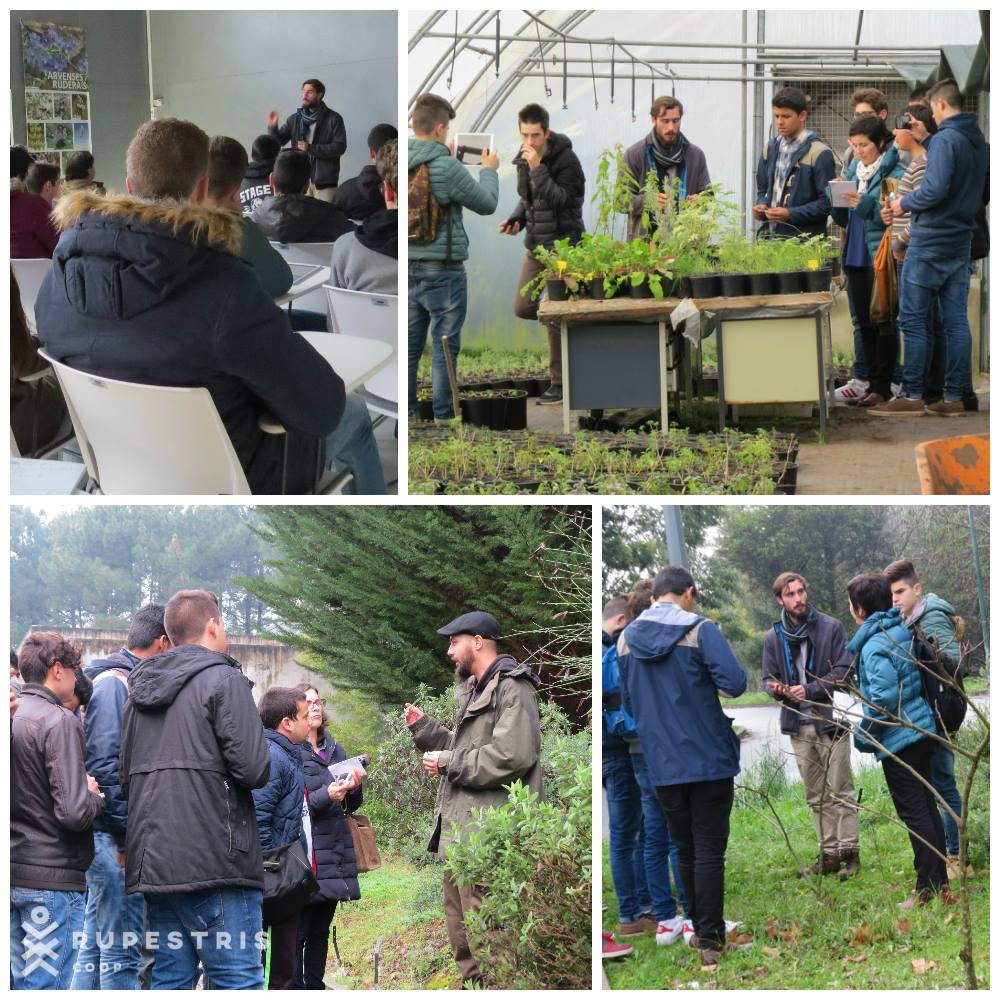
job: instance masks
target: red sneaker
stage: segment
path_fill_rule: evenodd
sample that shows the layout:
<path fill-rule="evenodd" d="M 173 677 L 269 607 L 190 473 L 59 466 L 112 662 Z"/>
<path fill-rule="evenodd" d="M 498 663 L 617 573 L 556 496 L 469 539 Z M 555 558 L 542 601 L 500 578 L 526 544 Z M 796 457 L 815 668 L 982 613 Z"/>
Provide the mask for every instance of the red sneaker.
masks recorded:
<path fill-rule="evenodd" d="M 602 932 L 602 959 L 612 959 L 625 957 L 629 955 L 633 952 L 633 945 L 622 943 L 616 941 L 613 932 Z"/>

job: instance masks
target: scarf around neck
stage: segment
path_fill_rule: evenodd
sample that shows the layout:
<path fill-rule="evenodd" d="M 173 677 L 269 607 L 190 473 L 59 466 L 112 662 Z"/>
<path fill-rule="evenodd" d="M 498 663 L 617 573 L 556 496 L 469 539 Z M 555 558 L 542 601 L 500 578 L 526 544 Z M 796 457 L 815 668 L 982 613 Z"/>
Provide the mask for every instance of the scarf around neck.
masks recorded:
<path fill-rule="evenodd" d="M 883 152 L 872 164 L 865 166 L 859 159 L 857 162 L 856 177 L 858 182 L 858 193 L 865 193 L 871 180 L 878 172 L 881 168 L 885 152 Z"/>
<path fill-rule="evenodd" d="M 680 167 L 683 162 L 687 150 L 690 144 L 683 133 L 679 133 L 675 142 L 670 145 L 663 144 L 654 127 L 648 138 L 647 143 L 651 148 L 653 159 L 660 168 L 667 170 Z"/>
<path fill-rule="evenodd" d="M 315 110 L 308 110 L 301 106 L 296 112 L 296 134 L 298 138 L 304 139 L 310 129 L 317 121 L 322 105 L 318 105 Z"/>
<path fill-rule="evenodd" d="M 811 606 L 807 606 L 806 615 L 798 626 L 793 626 L 790 617 L 786 611 L 782 608 L 779 625 L 786 640 L 790 645 L 796 646 L 808 639 L 808 626 L 815 619 L 816 613 Z"/>

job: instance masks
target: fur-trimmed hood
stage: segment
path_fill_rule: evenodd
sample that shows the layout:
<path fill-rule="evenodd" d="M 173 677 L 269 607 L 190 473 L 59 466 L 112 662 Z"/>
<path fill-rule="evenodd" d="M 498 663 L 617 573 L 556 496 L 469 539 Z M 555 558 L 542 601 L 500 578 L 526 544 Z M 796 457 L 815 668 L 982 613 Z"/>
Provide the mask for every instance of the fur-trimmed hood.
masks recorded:
<path fill-rule="evenodd" d="M 242 240 L 242 216 L 199 204 L 171 200 L 149 201 L 126 195 L 101 196 L 87 189 L 62 197 L 53 211 L 54 222 L 63 231 L 53 254 L 53 279 L 63 286 L 66 299 L 77 313 L 100 320 L 125 320 L 149 313 L 180 294 L 181 290 L 204 279 L 214 271 L 210 259 L 221 253 L 237 256 Z"/>
<path fill-rule="evenodd" d="M 53 207 L 52 215 L 57 228 L 64 232 L 81 222 L 88 213 L 117 218 L 126 222 L 165 228 L 176 237 L 185 229 L 188 243 L 199 243 L 237 255 L 242 241 L 241 217 L 224 210 L 192 202 L 172 200 L 147 200 L 128 195 L 102 195 L 91 189 L 68 191 Z"/>

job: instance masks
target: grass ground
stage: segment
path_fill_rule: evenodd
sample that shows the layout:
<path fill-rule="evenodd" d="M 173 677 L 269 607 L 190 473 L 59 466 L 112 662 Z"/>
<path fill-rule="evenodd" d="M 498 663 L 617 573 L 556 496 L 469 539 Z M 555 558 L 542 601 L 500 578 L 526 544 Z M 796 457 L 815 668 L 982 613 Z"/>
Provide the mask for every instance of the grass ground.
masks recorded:
<path fill-rule="evenodd" d="M 335 919 L 338 943 L 344 965 L 338 968 L 332 944 L 329 951 L 327 982 L 341 989 L 449 989 L 457 983 L 458 973 L 451 956 L 443 914 L 441 893 L 442 871 L 438 865 L 416 867 L 403 861 L 384 861 L 381 868 L 360 876 L 362 897 L 360 901 L 343 904 L 338 908 Z M 377 940 L 382 941 L 378 986 L 374 982 L 374 952 Z"/>
<path fill-rule="evenodd" d="M 726 867 L 726 918 L 743 922 L 739 932 L 752 934 L 751 948 L 726 954 L 717 972 L 701 973 L 698 953 L 681 942 L 658 948 L 652 935 L 628 939 L 635 949 L 628 958 L 602 963 L 612 989 L 964 989 L 965 975 L 959 953 L 963 945 L 959 909 L 938 904 L 902 913 L 894 905 L 907 897 L 914 882 L 911 849 L 905 832 L 899 825 L 862 812 L 861 817 L 862 871 L 844 884 L 831 876 L 811 884 L 793 877 L 796 864 L 775 824 L 742 803 L 739 796 L 733 812 Z M 812 861 L 815 850 L 812 823 L 799 783 L 789 786 L 774 803 L 801 862 Z M 989 922 L 988 871 L 979 871 L 971 884 L 975 960 L 981 988 L 988 988 Z M 862 772 L 863 802 L 881 811 L 894 812 L 880 768 Z M 609 871 L 606 842 L 603 870 L 604 928 L 613 931 L 617 922 L 617 907 Z"/>

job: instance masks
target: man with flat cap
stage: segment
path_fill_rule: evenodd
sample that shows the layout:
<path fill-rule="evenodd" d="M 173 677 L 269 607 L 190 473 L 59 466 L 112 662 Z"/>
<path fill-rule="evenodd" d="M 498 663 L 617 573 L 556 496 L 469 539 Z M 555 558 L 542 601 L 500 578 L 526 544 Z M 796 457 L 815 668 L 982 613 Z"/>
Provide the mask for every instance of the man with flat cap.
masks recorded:
<path fill-rule="evenodd" d="M 448 844 L 464 839 L 475 827 L 471 810 L 499 807 L 509 799 L 507 786 L 519 778 L 523 785 L 541 794 L 542 778 L 539 758 L 541 739 L 536 692 L 541 678 L 508 654 L 498 654 L 499 624 L 492 614 L 474 610 L 458 617 L 437 632 L 450 638 L 448 654 L 455 664 L 458 687 L 458 713 L 454 733 L 407 702 L 404 717 L 417 748 L 424 751 L 423 764 L 427 774 L 441 779 L 436 806 L 435 826 L 427 850 L 443 857 Z M 457 886 L 446 872 L 443 882 L 445 915 L 452 949 L 465 986 L 483 985 L 483 976 L 468 944 L 464 915 L 482 905 L 474 886 Z"/>

